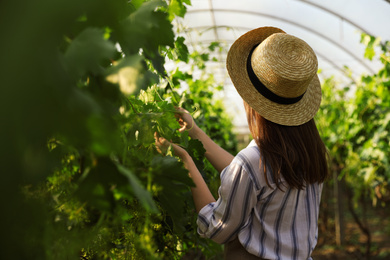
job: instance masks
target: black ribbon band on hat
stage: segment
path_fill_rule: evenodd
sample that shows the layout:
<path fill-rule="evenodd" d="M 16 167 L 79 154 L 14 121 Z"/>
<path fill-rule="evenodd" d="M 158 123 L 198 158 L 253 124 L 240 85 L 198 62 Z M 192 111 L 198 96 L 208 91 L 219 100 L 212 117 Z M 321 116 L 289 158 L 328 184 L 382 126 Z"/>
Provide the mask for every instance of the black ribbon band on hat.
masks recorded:
<path fill-rule="evenodd" d="M 306 92 L 299 96 L 294 98 L 290 98 L 282 97 L 274 93 L 265 86 L 258 78 L 255 74 L 251 65 L 251 57 L 253 52 L 257 46 L 255 46 L 251 51 L 249 54 L 247 61 L 247 72 L 250 79 L 253 85 L 259 93 L 269 100 L 276 103 L 281 104 L 292 104 L 296 103 L 301 100 L 304 95 Z"/>

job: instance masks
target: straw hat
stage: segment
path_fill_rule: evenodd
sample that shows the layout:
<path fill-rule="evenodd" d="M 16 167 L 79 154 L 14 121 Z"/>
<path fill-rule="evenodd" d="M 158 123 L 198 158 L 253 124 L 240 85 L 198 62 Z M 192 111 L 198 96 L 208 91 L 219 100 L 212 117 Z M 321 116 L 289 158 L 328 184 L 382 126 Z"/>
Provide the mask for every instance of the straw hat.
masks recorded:
<path fill-rule="evenodd" d="M 281 125 L 292 126 L 304 124 L 314 117 L 319 108 L 321 101 L 321 86 L 317 75 L 318 65 L 316 55 L 309 45 L 302 40 L 286 33 L 280 29 L 272 27 L 262 27 L 250 31 L 243 35 L 234 42 L 227 55 L 227 69 L 231 79 L 238 92 L 245 101 L 262 116 L 268 120 Z"/>

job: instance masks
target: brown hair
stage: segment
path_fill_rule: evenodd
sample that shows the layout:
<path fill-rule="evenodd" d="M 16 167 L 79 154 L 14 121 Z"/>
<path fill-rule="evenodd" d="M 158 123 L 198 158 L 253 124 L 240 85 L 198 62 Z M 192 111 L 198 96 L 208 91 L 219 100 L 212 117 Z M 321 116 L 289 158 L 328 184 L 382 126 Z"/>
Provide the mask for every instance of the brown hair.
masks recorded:
<path fill-rule="evenodd" d="M 271 176 L 279 190 L 282 176 L 291 188 L 303 189 L 306 184 L 311 184 L 317 182 L 321 183 L 325 181 L 328 175 L 327 150 L 320 136 L 313 119 L 299 126 L 285 126 L 274 123 L 264 118 L 260 115 L 244 101 L 244 104 L 247 115 L 248 124 L 252 135 L 261 151 L 265 178 L 268 186 L 270 186 L 266 164 L 271 168 Z"/>

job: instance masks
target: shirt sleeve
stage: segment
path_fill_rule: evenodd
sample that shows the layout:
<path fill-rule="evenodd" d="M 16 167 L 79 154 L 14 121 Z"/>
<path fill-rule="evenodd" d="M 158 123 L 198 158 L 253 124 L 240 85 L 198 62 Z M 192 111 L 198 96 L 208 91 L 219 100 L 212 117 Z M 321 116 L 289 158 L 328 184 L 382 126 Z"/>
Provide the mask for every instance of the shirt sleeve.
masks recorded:
<path fill-rule="evenodd" d="M 222 244 L 231 240 L 246 224 L 250 214 L 257 202 L 257 197 L 253 181 L 250 176 L 240 164 L 232 162 L 229 166 L 224 169 L 221 174 L 221 185 L 218 191 L 219 197 L 217 201 L 207 205 L 200 210 L 197 221 L 198 229 L 199 236 L 210 238 L 216 242 Z"/>

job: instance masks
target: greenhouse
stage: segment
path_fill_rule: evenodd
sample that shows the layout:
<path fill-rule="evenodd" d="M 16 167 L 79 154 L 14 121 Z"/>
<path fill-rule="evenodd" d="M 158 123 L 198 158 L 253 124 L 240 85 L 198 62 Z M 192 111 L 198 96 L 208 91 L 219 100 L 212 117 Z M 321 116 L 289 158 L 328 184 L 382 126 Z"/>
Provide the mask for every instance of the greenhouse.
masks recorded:
<path fill-rule="evenodd" d="M 390 11 L 390 6 L 388 2 L 382 0 L 368 1 L 289 1 L 285 0 L 277 1 L 212 1 L 201 0 L 192 2 L 187 11 L 185 18 L 179 19 L 177 25 L 180 35 L 184 35 L 188 43 L 189 48 L 198 49 L 208 45 L 212 42 L 220 42 L 224 47 L 223 52 L 215 54 L 218 60 L 217 64 L 211 64 L 212 69 L 217 77 L 225 85 L 225 94 L 231 114 L 237 112 L 235 124 L 240 130 L 247 123 L 240 119 L 245 118 L 242 105 L 234 103 L 239 97 L 233 87 L 226 71 L 225 61 L 227 51 L 232 43 L 241 35 L 250 30 L 260 26 L 274 26 L 282 29 L 289 33 L 304 39 L 312 46 L 318 56 L 320 73 L 322 79 L 332 76 L 344 84 L 349 84 L 351 72 L 354 80 L 365 73 L 374 73 L 382 66 L 378 60 L 371 61 L 364 58 L 365 46 L 361 42 L 361 33 L 379 37 L 383 41 L 390 40 L 390 31 L 384 25 L 390 21 L 388 15 Z"/>
<path fill-rule="evenodd" d="M 113 259 L 117 260 L 202 259 L 363 259 L 380 260 L 390 259 L 390 34 L 390 1 L 386 0 L 128 0 L 40 0 L 16 1 L 0 1 L 0 24 L 1 128 L 1 245 L 0 259 Z"/>

